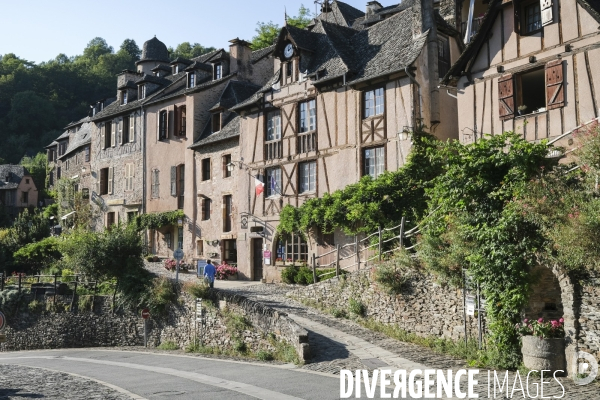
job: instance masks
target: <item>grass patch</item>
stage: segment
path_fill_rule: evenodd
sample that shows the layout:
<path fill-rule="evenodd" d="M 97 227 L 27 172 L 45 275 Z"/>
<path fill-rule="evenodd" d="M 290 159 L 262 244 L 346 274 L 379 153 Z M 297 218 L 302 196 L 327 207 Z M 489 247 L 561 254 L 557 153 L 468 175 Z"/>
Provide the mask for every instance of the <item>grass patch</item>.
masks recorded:
<path fill-rule="evenodd" d="M 332 308 L 328 311 L 336 318 L 348 318 L 347 312 L 345 310 L 338 308 L 334 308 L 336 307 Z"/>
<path fill-rule="evenodd" d="M 190 282 L 185 282 L 183 286 L 183 290 L 195 298 L 200 298 L 205 299 L 209 297 L 210 293 L 210 287 L 206 283 L 202 282 L 198 282 L 194 283 Z"/>
<path fill-rule="evenodd" d="M 162 342 L 158 347 L 158 349 L 165 350 L 178 350 L 179 348 L 179 346 L 175 343 L 172 341 L 164 341 L 166 342 Z"/>
<path fill-rule="evenodd" d="M 350 313 L 351 313 L 357 316 L 362 317 L 365 315 L 366 311 L 366 307 L 364 304 L 360 299 L 350 298 L 349 301 L 348 305 Z"/>

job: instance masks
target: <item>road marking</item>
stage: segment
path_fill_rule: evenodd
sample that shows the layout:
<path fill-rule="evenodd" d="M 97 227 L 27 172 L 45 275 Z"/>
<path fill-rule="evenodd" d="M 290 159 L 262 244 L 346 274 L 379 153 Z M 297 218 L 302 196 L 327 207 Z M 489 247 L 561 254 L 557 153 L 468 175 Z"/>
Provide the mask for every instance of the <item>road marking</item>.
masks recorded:
<path fill-rule="evenodd" d="M 51 360 L 56 359 L 70 361 L 96 364 L 120 367 L 140 370 L 173 376 L 183 378 L 204 384 L 242 393 L 257 398 L 267 400 L 302 400 L 302 399 L 252 385 L 211 376 L 203 374 L 162 367 L 158 367 L 104 360 L 98 360 L 61 356 L 35 356 L 33 357 L 4 357 L 0 358 L 2 360 L 44 359 Z"/>
<path fill-rule="evenodd" d="M 26 364 L 14 364 L 16 365 L 25 366 L 23 367 L 38 369 L 48 371 L 64 373 L 66 374 L 95 382 L 110 388 L 121 393 L 130 397 L 136 400 L 148 400 L 148 399 L 127 390 L 123 388 L 101 380 L 86 376 L 70 372 L 35 366 L 31 366 Z"/>

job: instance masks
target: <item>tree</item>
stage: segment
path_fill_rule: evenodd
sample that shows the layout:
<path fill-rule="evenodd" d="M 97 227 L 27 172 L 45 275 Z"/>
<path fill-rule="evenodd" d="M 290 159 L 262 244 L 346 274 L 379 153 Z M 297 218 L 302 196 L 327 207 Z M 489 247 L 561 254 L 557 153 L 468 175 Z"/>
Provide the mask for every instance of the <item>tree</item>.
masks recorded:
<path fill-rule="evenodd" d="M 45 194 L 46 183 L 47 173 L 47 156 L 42 151 L 33 157 L 25 157 L 21 160 L 21 164 L 25 167 L 32 176 L 34 182 L 38 191 L 38 196 L 41 200 Z"/>
<path fill-rule="evenodd" d="M 89 62 L 94 62 L 98 60 L 102 55 L 114 53 L 113 47 L 108 45 L 104 38 L 96 37 L 89 42 L 83 52 L 83 56 L 79 60 Z"/>
<path fill-rule="evenodd" d="M 125 52 L 129 55 L 135 60 L 139 60 L 141 55 L 141 51 L 134 40 L 132 39 L 125 39 L 121 45 L 119 51 L 123 51 Z"/>
<path fill-rule="evenodd" d="M 279 35 L 280 27 L 271 21 L 267 22 L 258 22 L 255 31 L 258 34 L 251 39 L 251 46 L 253 50 L 257 50 L 271 46 Z M 309 9 L 301 5 L 297 16 L 287 17 L 287 25 L 296 27 L 302 29 L 306 28 L 311 22 L 314 16 L 312 14 Z"/>
<path fill-rule="evenodd" d="M 193 45 L 188 42 L 183 42 L 178 45 L 175 49 L 169 47 L 170 58 L 175 59 L 179 57 L 187 59 L 191 59 L 215 50 L 215 47 L 205 47 L 198 43 L 194 43 Z"/>

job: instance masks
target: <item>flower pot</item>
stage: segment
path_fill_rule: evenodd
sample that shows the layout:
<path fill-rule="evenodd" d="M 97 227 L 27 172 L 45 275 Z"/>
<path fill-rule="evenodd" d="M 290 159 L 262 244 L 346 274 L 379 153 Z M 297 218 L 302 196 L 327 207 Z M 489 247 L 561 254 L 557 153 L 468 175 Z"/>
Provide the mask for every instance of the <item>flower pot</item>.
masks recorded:
<path fill-rule="evenodd" d="M 554 371 L 559 370 L 566 371 L 565 343 L 564 338 L 555 338 L 547 339 L 534 336 L 522 336 L 522 348 L 523 362 L 526 367 L 531 370 L 549 370 Z"/>

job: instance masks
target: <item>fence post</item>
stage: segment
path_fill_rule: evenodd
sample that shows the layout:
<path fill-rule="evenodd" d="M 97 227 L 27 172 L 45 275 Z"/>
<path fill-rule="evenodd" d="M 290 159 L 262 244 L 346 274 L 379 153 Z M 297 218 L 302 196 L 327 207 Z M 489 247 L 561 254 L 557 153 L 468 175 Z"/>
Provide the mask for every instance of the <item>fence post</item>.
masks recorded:
<path fill-rule="evenodd" d="M 400 229 L 399 242 L 399 248 L 402 249 L 403 245 L 404 228 L 405 224 L 405 219 L 404 215 L 401 219 Z"/>
<path fill-rule="evenodd" d="M 22 293 L 21 292 L 22 276 L 20 272 L 18 275 L 18 293 Z"/>
<path fill-rule="evenodd" d="M 314 283 L 317 283 L 316 266 L 316 255 L 314 252 L 312 255 L 312 263 L 313 277 Z"/>
<path fill-rule="evenodd" d="M 54 304 L 56 304 L 57 285 L 57 275 L 55 272 L 54 277 Z"/>
<path fill-rule="evenodd" d="M 74 283 L 74 289 L 71 303 L 70 310 L 71 311 L 73 311 L 73 307 L 77 290 L 78 282 L 78 275 L 75 276 L 76 279 Z"/>
<path fill-rule="evenodd" d="M 336 253 L 336 276 L 339 277 L 340 273 L 340 246 L 338 243 Z"/>
<path fill-rule="evenodd" d="M 379 240 L 378 247 L 378 253 L 379 251 L 378 257 L 378 261 L 381 262 L 382 256 L 382 231 L 381 227 L 378 227 L 378 242 Z"/>
<path fill-rule="evenodd" d="M 355 246 L 356 256 L 357 270 L 360 270 L 360 257 L 359 246 L 358 235 L 355 235 Z"/>

